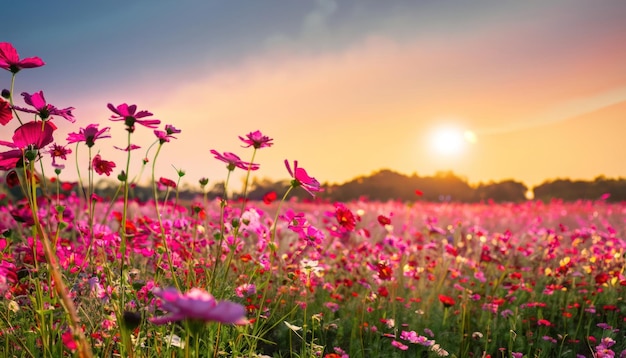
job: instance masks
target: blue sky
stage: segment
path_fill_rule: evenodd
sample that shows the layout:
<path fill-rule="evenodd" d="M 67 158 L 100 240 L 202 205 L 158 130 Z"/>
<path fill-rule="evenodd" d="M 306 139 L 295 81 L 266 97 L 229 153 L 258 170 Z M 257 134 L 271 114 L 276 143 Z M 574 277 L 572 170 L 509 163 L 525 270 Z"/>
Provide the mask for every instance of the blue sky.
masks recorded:
<path fill-rule="evenodd" d="M 59 137 L 95 121 L 112 127 L 116 146 L 124 133 L 108 120 L 107 103 L 133 103 L 183 130 L 179 141 L 163 152 L 163 176 L 171 176 L 171 165 L 191 169 L 201 161 L 205 172 L 192 175 L 220 179 L 225 174 L 208 150 L 233 151 L 246 158 L 236 136 L 258 129 L 275 138 L 276 145 L 260 156 L 260 177 L 284 178 L 283 159 L 297 159 L 322 181 L 338 182 L 382 168 L 425 174 L 451 169 L 473 182 L 514 178 L 533 184 L 552 177 L 592 178 L 599 174 L 626 175 L 626 169 L 614 160 L 620 144 L 606 147 L 613 134 L 626 129 L 615 113 L 607 114 L 602 110 L 626 101 L 626 23 L 626 1 L 594 1 L 332 1 L 110 1 L 16 2 L 0 15 L 4 30 L 0 40 L 13 43 L 23 57 L 40 56 L 47 66 L 18 73 L 16 92 L 44 90 L 47 100 L 59 107 L 76 106 L 77 124 L 60 123 Z M 478 140 L 454 157 L 433 153 L 428 144 L 433 128 L 446 124 L 475 134 Z M 587 115 L 589 130 L 568 131 L 567 122 Z M 601 159 L 564 167 L 560 158 L 584 156 Z M 522 156 L 514 147 L 505 153 L 500 149 L 513 142 L 519 147 L 532 141 L 536 145 Z M 583 139 L 598 142 L 583 153 L 570 144 Z M 537 133 L 560 133 L 553 143 L 538 143 Z M 152 133 L 147 130 L 137 136 L 144 149 L 148 147 Z M 119 161 L 120 154 L 102 147 L 102 152 Z M 10 75 L 0 74 L 0 85 L 8 87 Z M 554 153 L 553 161 L 536 159 L 546 152 Z M 604 132 L 593 126 L 601 121 Z"/>

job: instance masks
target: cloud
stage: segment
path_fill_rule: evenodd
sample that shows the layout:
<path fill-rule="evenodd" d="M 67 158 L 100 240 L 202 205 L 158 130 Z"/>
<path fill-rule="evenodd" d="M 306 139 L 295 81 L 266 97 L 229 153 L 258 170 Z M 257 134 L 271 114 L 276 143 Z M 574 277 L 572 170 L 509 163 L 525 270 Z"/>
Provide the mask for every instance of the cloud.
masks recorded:
<path fill-rule="evenodd" d="M 314 9 L 306 15 L 303 22 L 302 29 L 304 35 L 319 35 L 321 34 L 326 35 L 328 32 L 328 21 L 329 19 L 337 9 L 337 3 L 333 0 L 317 0 L 315 9 Z"/>

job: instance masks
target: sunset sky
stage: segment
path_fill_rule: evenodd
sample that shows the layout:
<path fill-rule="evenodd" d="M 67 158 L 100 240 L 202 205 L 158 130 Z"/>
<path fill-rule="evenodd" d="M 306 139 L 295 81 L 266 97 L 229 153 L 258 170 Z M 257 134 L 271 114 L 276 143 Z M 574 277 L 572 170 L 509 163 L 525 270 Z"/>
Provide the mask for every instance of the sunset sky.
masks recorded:
<path fill-rule="evenodd" d="M 502 1 L 434 0 L 406 1 L 352 0 L 146 1 L 72 1 L 14 2 L 0 13 L 0 42 L 11 42 L 22 57 L 40 56 L 47 64 L 43 67 L 21 71 L 16 78 L 16 93 L 44 90 L 47 101 L 58 107 L 75 107 L 76 124 L 57 118 L 56 142 L 63 143 L 68 134 L 93 122 L 112 127 L 112 137 L 95 144 L 104 159 L 117 161 L 116 175 L 123 167 L 124 154 L 111 146 L 125 146 L 125 132 L 120 122 L 110 122 L 107 104 L 129 103 L 154 113 L 154 117 L 183 130 L 177 140 L 165 145 L 158 159 L 157 176 L 175 177 L 173 166 L 187 171 L 184 181 L 195 184 L 200 177 L 208 177 L 213 184 L 226 178 L 226 169 L 208 151 L 232 151 L 249 161 L 252 151 L 242 148 L 238 136 L 258 129 L 274 139 L 274 146 L 258 151 L 259 178 L 287 179 L 284 159 L 295 160 L 320 182 L 339 183 L 385 168 L 407 174 L 429 175 L 449 169 L 473 183 L 517 179 L 532 187 L 550 178 L 592 179 L 599 175 L 618 177 L 626 175 L 626 0 Z M 150 129 L 138 127 L 133 141 L 143 148 L 133 152 L 132 176 L 138 173 L 140 160 L 155 137 Z M 1 140 L 9 140 L 17 122 L 1 128 Z M 72 155 L 62 176 L 72 178 L 76 172 Z M 10 87 L 10 72 L 1 71 L 0 88 Z M 78 155 L 86 159 L 86 147 L 80 147 Z"/>

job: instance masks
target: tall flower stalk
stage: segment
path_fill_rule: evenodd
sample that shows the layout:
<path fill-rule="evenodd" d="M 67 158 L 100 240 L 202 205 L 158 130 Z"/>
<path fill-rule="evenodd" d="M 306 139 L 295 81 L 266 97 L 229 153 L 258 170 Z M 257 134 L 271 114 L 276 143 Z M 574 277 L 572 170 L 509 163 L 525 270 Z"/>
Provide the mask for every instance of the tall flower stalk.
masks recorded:
<path fill-rule="evenodd" d="M 216 250 L 215 258 L 210 281 L 210 287 L 212 292 L 215 292 L 215 285 L 217 281 L 216 279 L 218 272 L 218 267 L 220 264 L 223 251 L 222 247 L 225 235 L 225 224 L 224 222 L 225 210 L 228 198 L 228 183 L 230 178 L 231 172 L 238 168 L 250 171 L 251 170 L 259 170 L 259 166 L 260 165 L 243 161 L 236 154 L 229 152 L 221 153 L 211 149 L 211 152 L 215 158 L 226 163 L 228 172 L 224 187 L 223 197 L 220 202 L 220 227 L 219 231 L 216 235 L 218 236 L 218 242 Z M 228 270 L 227 266 L 224 270 Z M 221 290 L 216 291 L 220 292 Z"/>
<path fill-rule="evenodd" d="M 261 315 L 264 309 L 265 304 L 273 269 L 277 254 L 278 248 L 276 241 L 277 224 L 282 205 L 286 200 L 288 196 L 294 188 L 301 187 L 315 197 L 315 192 L 322 191 L 321 186 L 315 178 L 309 176 L 305 169 L 298 167 L 298 162 L 294 161 L 293 171 L 288 160 L 285 160 L 285 165 L 292 178 L 290 185 L 279 202 L 272 225 L 269 244 L 270 250 L 269 267 L 262 291 L 262 295 L 255 319 L 255 324 L 253 328 L 253 335 L 257 336 L 261 335 Z M 306 310 L 305 312 L 305 321 L 306 319 Z"/>
<path fill-rule="evenodd" d="M 123 204 L 120 228 L 120 234 L 121 238 L 120 249 L 121 260 L 120 267 L 120 292 L 116 314 L 120 325 L 120 332 L 124 340 L 123 349 L 130 349 L 126 353 L 132 356 L 132 346 L 129 333 L 125 326 L 123 319 L 123 315 L 126 305 L 126 273 L 127 269 L 126 264 L 128 235 L 127 230 L 128 203 L 129 197 L 129 184 L 128 182 L 131 158 L 131 151 L 139 147 L 132 144 L 131 137 L 137 123 L 150 128 L 156 128 L 161 121 L 157 119 L 140 119 L 147 117 L 152 116 L 152 113 L 147 111 L 137 111 L 137 106 L 124 103 L 115 107 L 108 103 L 108 108 L 114 113 L 109 120 L 114 121 L 123 121 L 126 127 L 127 134 L 127 147 L 123 150 L 127 151 L 127 155 L 125 171 L 118 175 L 118 179 L 123 183 Z"/>
<path fill-rule="evenodd" d="M 172 255 L 168 242 L 162 220 L 159 204 L 157 186 L 158 181 L 156 179 L 155 172 L 156 162 L 159 154 L 164 143 L 169 142 L 170 138 L 176 138 L 172 135 L 182 132 L 171 125 L 166 125 L 166 129 L 165 132 L 157 130 L 154 131 L 158 139 L 158 144 L 156 152 L 152 162 L 152 168 L 151 172 L 155 209 L 160 231 L 160 239 L 162 242 L 168 262 L 171 277 L 177 289 L 182 289 L 174 270 Z"/>

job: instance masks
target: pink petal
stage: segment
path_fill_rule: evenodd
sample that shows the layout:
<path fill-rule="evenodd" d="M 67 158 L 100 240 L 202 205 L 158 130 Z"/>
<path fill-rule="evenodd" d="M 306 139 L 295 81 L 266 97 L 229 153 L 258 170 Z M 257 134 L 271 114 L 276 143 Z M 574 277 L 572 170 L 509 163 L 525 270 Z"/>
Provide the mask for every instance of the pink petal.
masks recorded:
<path fill-rule="evenodd" d="M 0 42 L 0 58 L 6 59 L 5 63 L 16 63 L 19 61 L 19 57 L 17 52 L 16 50 L 11 43 L 6 42 L 2 42 L 1 44 Z"/>
<path fill-rule="evenodd" d="M 39 57 L 31 57 L 21 60 L 18 65 L 18 66 L 22 68 L 33 68 L 40 67 L 46 64 L 44 63 L 46 62 L 42 61 Z"/>

